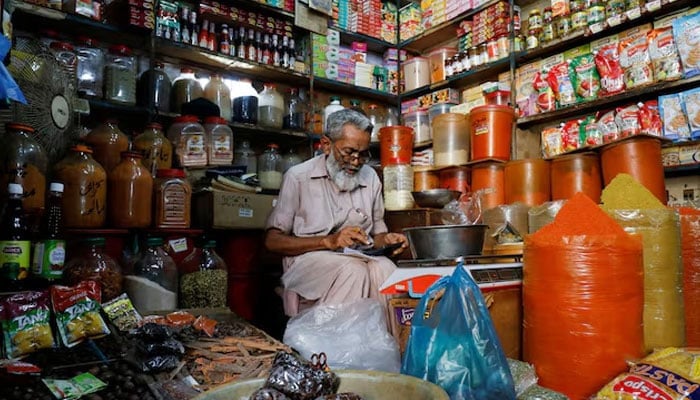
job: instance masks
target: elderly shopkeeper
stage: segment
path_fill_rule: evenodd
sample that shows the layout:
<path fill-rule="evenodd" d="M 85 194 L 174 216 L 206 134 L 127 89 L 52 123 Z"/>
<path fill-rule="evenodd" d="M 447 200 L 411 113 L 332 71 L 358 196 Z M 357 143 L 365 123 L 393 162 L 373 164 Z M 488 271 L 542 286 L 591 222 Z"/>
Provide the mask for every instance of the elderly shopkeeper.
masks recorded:
<path fill-rule="evenodd" d="M 408 246 L 405 236 L 399 233 L 389 233 L 383 218 L 384 208 L 381 183 L 376 173 L 371 167 L 364 165 L 368 158 L 372 125 L 367 117 L 353 110 L 345 109 L 331 114 L 327 121 L 328 133 L 320 139 L 324 153 L 291 168 L 284 176 L 277 204 L 268 218 L 265 244 L 268 250 L 284 255 L 282 281 L 286 291 L 292 291 L 305 299 L 327 304 L 337 304 L 361 298 L 380 298 L 378 289 L 396 267 L 387 257 L 363 258 L 338 253 L 346 247 L 380 247 L 392 244 L 402 244 L 393 254 L 398 254 Z"/>

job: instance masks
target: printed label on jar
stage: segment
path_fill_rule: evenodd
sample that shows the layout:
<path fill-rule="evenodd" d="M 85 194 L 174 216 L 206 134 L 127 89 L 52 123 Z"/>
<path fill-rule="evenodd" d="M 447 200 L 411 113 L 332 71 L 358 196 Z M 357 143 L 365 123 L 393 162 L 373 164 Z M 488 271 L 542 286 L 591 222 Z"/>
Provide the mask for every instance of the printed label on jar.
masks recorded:
<path fill-rule="evenodd" d="M 231 139 L 229 135 L 223 134 L 217 135 L 212 135 L 212 139 L 213 155 L 217 158 L 230 158 L 233 154 L 232 152 Z"/>
<path fill-rule="evenodd" d="M 46 279 L 52 280 L 59 279 L 62 277 L 65 260 L 65 240 L 45 240 L 35 244 L 32 265 L 32 273 L 36 276 Z"/>
<path fill-rule="evenodd" d="M 163 191 L 163 203 L 164 208 L 163 213 L 163 222 L 170 222 L 168 223 L 176 222 L 180 223 L 186 220 L 186 203 L 187 193 L 181 184 L 170 184 Z"/>
<path fill-rule="evenodd" d="M 199 161 L 206 160 L 206 156 L 204 142 L 204 136 L 199 134 L 190 135 L 186 138 L 185 143 L 185 153 L 183 154 L 183 158 L 185 162 L 194 162 Z"/>
<path fill-rule="evenodd" d="M 10 280 L 20 280 L 25 279 L 29 276 L 30 260 L 30 253 L 31 241 L 0 241 L 0 277 Z"/>
<path fill-rule="evenodd" d="M 100 192 L 104 193 L 107 189 L 104 189 L 104 180 L 100 180 L 96 181 L 88 181 L 85 185 L 80 187 L 80 204 L 83 205 L 80 212 L 82 216 L 97 215 L 99 216 L 104 214 L 106 210 L 105 208 L 105 204 L 100 204 L 99 197 L 103 197 L 105 195 L 99 196 Z"/>
<path fill-rule="evenodd" d="M 487 134 L 489 130 L 489 125 L 487 120 L 485 119 L 480 119 L 474 121 L 472 126 L 474 130 L 474 135 L 478 135 Z"/>

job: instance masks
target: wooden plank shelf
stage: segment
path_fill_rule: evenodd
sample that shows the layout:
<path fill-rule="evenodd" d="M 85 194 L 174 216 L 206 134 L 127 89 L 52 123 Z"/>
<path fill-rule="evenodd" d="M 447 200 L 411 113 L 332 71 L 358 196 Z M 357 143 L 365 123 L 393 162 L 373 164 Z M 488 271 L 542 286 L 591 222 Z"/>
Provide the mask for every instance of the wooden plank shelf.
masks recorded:
<path fill-rule="evenodd" d="M 346 96 L 353 96 L 380 101 L 384 103 L 395 104 L 397 103 L 397 96 L 389 93 L 368 88 L 356 86 L 349 84 L 324 78 L 317 77 L 313 77 L 313 85 L 315 89 L 324 89 L 337 92 L 342 93 Z"/>

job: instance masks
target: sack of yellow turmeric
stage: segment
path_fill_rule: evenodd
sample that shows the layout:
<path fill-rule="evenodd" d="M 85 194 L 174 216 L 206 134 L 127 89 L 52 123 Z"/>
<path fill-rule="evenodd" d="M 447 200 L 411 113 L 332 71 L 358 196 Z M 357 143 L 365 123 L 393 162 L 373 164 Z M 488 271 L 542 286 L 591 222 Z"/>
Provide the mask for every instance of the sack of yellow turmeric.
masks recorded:
<path fill-rule="evenodd" d="M 669 347 L 655 352 L 631 365 L 629 372 L 620 375 L 598 392 L 594 400 L 644 400 L 648 399 L 675 400 L 698 399 L 700 395 L 700 349 L 677 348 Z"/>

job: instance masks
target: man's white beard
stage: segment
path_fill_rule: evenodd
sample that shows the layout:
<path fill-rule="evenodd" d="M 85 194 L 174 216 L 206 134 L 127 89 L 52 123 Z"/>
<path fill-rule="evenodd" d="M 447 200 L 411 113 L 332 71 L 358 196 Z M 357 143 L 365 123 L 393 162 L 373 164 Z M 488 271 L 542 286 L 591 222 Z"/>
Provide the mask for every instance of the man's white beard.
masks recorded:
<path fill-rule="evenodd" d="M 359 171 L 352 175 L 348 174 L 343 170 L 333 154 L 329 154 L 326 158 L 326 163 L 327 169 L 331 178 L 341 191 L 351 191 L 355 189 L 359 186 Z"/>

